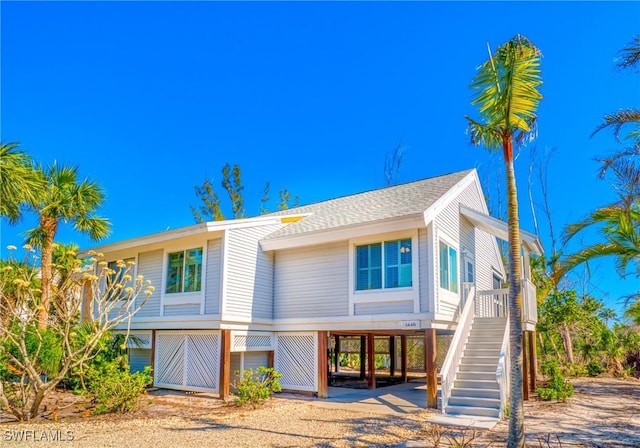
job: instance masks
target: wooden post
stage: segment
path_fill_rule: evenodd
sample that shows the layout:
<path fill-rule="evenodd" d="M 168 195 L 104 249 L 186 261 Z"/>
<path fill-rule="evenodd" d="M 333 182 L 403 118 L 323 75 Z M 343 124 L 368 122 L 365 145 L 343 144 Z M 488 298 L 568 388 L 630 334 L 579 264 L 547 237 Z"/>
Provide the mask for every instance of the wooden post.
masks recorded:
<path fill-rule="evenodd" d="M 437 376 L 436 357 L 437 353 L 436 346 L 436 329 L 425 329 L 425 358 L 427 389 L 427 404 L 428 408 L 437 409 Z"/>
<path fill-rule="evenodd" d="M 375 339 L 373 334 L 369 333 L 367 336 L 367 360 L 368 370 L 367 368 L 369 374 L 367 383 L 368 389 L 376 389 L 375 366 Z"/>
<path fill-rule="evenodd" d="M 366 336 L 361 336 L 360 341 L 360 375 L 359 379 L 363 381 L 366 377 Z"/>
<path fill-rule="evenodd" d="M 268 352 L 268 366 L 266 367 L 273 368 L 275 367 L 274 360 L 274 353 L 276 353 L 272 350 Z"/>
<path fill-rule="evenodd" d="M 338 335 L 335 335 L 335 348 L 334 352 L 335 358 L 334 363 L 335 361 L 335 373 L 339 373 L 340 350 L 340 340 Z"/>
<path fill-rule="evenodd" d="M 221 329 L 221 345 L 220 368 L 219 394 L 221 399 L 226 402 L 230 395 L 231 358 L 231 354 L 230 350 L 231 344 L 231 330 L 227 329 Z"/>
<path fill-rule="evenodd" d="M 407 344 L 407 336 L 402 334 L 401 339 L 401 378 L 402 382 L 407 383 L 407 363 L 408 359 Z"/>
<path fill-rule="evenodd" d="M 528 365 L 528 336 L 527 331 L 523 331 L 522 338 L 522 342 L 523 348 L 522 346 L 523 367 L 522 371 L 523 383 L 523 400 L 528 401 L 529 399 L 529 389 L 528 372 L 529 374 Z"/>
<path fill-rule="evenodd" d="M 318 339 L 318 355 L 318 390 L 317 392 L 318 398 L 328 398 L 328 351 L 327 340 L 328 336 L 326 331 L 319 331 L 317 335 Z"/>
<path fill-rule="evenodd" d="M 396 356 L 395 337 L 390 335 L 389 340 L 389 347 L 390 365 L 389 370 L 390 368 L 390 377 L 393 377 L 395 373 L 396 363 Z"/>
<path fill-rule="evenodd" d="M 536 387 L 537 361 L 537 353 L 536 334 L 535 330 L 529 332 L 529 357 L 530 379 L 530 391 L 535 393 Z"/>

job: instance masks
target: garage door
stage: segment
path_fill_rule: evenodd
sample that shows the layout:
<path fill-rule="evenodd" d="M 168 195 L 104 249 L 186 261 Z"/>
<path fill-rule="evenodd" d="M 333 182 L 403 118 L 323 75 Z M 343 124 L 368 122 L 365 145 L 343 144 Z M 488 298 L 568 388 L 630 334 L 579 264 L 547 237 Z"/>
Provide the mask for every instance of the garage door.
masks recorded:
<path fill-rule="evenodd" d="M 220 353 L 220 344 L 221 338 L 220 331 L 193 331 L 189 332 L 175 331 L 157 331 L 156 336 L 154 386 L 159 387 L 189 391 L 218 392 Z"/>

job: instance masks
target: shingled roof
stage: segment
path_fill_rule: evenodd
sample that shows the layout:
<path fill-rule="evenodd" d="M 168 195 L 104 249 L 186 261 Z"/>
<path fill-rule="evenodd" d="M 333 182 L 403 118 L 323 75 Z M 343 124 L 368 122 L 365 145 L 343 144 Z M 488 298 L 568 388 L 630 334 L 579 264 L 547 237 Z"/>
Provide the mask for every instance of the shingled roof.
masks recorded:
<path fill-rule="evenodd" d="M 292 223 L 265 237 L 262 241 L 267 241 L 292 236 L 298 236 L 309 233 L 337 229 L 342 227 L 375 222 L 395 218 L 417 216 L 423 213 L 448 191 L 473 170 L 467 170 L 453 173 L 342 197 L 276 212 L 266 216 L 310 214 L 300 220 Z"/>

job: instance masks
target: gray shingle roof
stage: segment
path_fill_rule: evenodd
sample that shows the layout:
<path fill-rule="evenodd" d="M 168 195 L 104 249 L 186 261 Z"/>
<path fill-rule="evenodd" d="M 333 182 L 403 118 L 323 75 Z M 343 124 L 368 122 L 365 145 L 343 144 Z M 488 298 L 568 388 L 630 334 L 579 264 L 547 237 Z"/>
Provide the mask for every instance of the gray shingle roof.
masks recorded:
<path fill-rule="evenodd" d="M 285 211 L 276 212 L 269 215 L 286 215 L 312 213 L 299 221 L 290 224 L 267 236 L 263 240 L 272 240 L 284 237 L 335 229 L 342 227 L 368 223 L 387 219 L 414 216 L 423 213 L 457 183 L 473 170 L 466 170 L 394 186 L 373 190 L 289 209 Z"/>

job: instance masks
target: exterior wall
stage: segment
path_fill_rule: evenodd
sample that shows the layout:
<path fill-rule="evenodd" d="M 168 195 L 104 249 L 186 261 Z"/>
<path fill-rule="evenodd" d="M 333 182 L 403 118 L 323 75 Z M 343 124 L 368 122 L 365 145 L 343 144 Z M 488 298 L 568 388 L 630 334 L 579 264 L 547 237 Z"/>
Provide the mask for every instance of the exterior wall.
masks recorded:
<path fill-rule="evenodd" d="M 418 247 L 419 255 L 419 269 L 420 291 L 419 290 L 420 298 L 420 311 L 424 313 L 433 311 L 429 305 L 431 301 L 429 300 L 430 296 L 430 272 L 431 268 L 429 262 L 429 237 L 427 228 L 420 228 L 418 231 L 418 239 L 419 243 Z"/>
<path fill-rule="evenodd" d="M 355 303 L 355 315 L 382 315 L 402 313 L 404 314 L 409 313 L 413 313 L 414 309 L 414 303 L 411 299 L 407 301 L 381 302 L 359 303 Z"/>
<path fill-rule="evenodd" d="M 266 235 L 280 229 L 282 225 L 264 226 L 228 230 L 224 244 L 225 256 L 223 314 L 247 318 L 256 317 L 269 319 L 273 317 L 273 255 L 262 251 L 259 245 L 259 240 Z"/>
<path fill-rule="evenodd" d="M 490 289 L 493 268 L 501 270 L 502 266 L 497 249 L 495 237 L 478 230 L 460 216 L 459 205 L 463 204 L 476 210 L 485 211 L 484 203 L 478 187 L 474 181 L 461 191 L 454 200 L 437 215 L 434 221 L 434 235 L 432 248 L 434 256 L 435 312 L 445 319 L 454 319 L 463 290 L 465 256 L 470 258 L 474 263 L 475 273 L 474 277 L 478 289 Z M 439 244 L 441 240 L 458 250 L 458 295 L 440 288 L 440 271 Z"/>
<path fill-rule="evenodd" d="M 274 318 L 295 318 L 333 316 L 348 316 L 349 274 L 349 246 L 348 241 L 324 245 L 278 251 L 275 256 L 274 311 Z"/>
<path fill-rule="evenodd" d="M 204 314 L 220 314 L 221 277 L 222 249 L 222 241 L 219 237 L 218 239 L 207 241 L 207 264 L 204 275 L 206 279 L 205 292 Z"/>
<path fill-rule="evenodd" d="M 151 365 L 151 349 L 134 348 L 130 348 L 128 354 L 130 369 L 131 372 L 142 372 L 144 368 Z"/>
<path fill-rule="evenodd" d="M 162 286 L 163 251 L 160 249 L 148 252 L 142 252 L 138 254 L 137 274 L 143 276 L 145 281 L 149 280 L 155 289 L 142 308 L 136 315 L 134 319 L 146 317 L 156 317 L 160 316 L 160 310 Z M 144 296 L 140 295 L 137 300 L 140 301 L 144 300 Z"/>
<path fill-rule="evenodd" d="M 269 358 L 268 352 L 262 351 L 257 352 L 244 352 L 244 370 L 252 369 L 255 374 L 258 367 L 265 366 L 265 368 L 268 364 Z"/>

